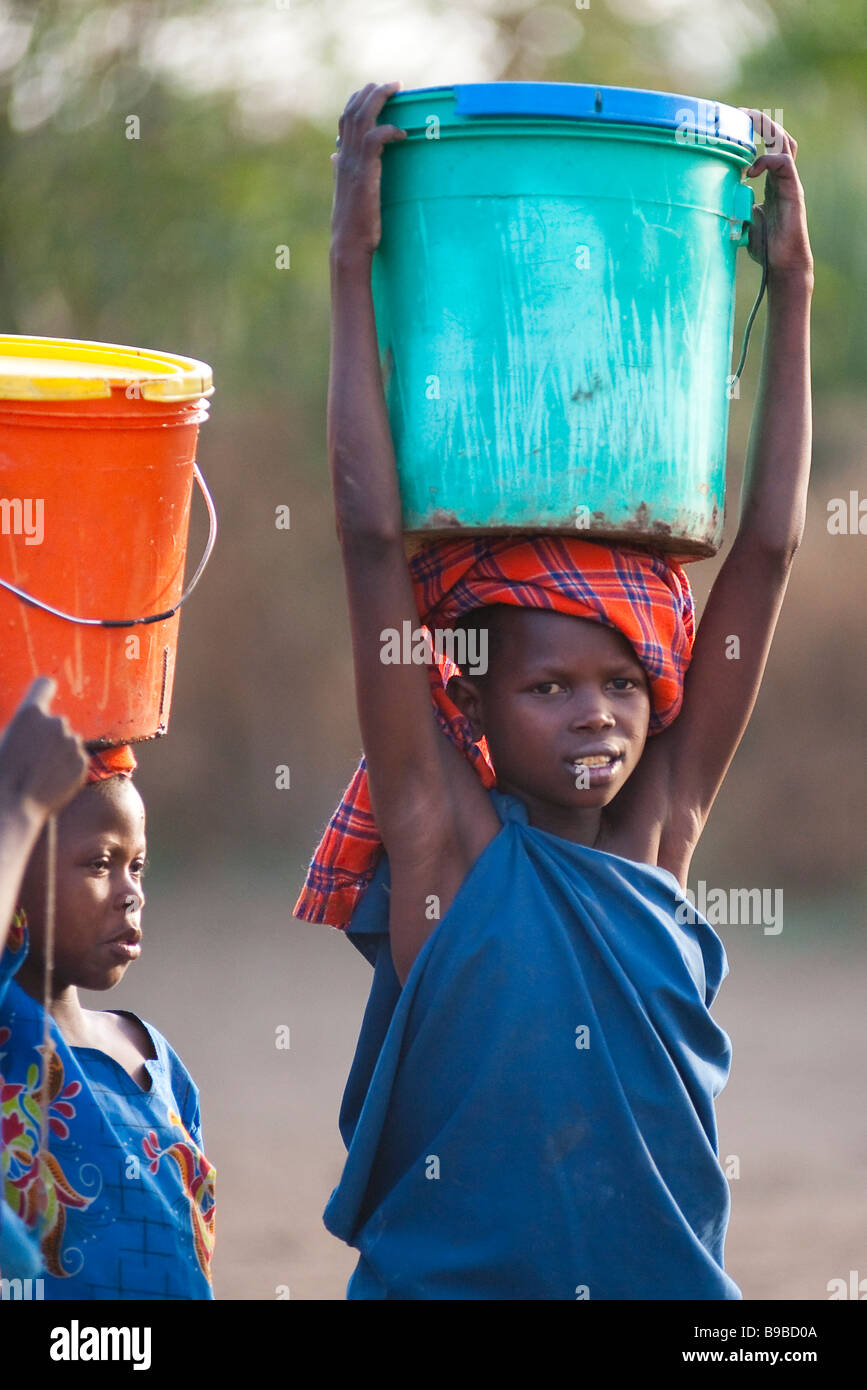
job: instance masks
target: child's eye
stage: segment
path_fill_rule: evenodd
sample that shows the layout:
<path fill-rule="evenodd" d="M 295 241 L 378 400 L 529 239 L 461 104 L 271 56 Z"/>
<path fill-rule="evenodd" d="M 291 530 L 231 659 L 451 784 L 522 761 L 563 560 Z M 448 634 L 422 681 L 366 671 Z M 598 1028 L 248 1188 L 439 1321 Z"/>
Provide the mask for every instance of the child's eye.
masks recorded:
<path fill-rule="evenodd" d="M 557 682 L 551 681 L 538 684 L 534 689 L 534 693 L 544 694 L 555 693 L 562 691 L 564 687 Z"/>
<path fill-rule="evenodd" d="M 621 677 L 614 678 L 613 683 L 622 682 L 625 686 L 630 687 L 637 688 L 637 682 L 631 678 Z"/>
<path fill-rule="evenodd" d="M 95 870 L 100 871 L 107 870 L 110 866 L 110 862 L 108 858 L 103 856 L 104 857 L 97 858 L 91 861 L 91 867 Z"/>
<path fill-rule="evenodd" d="M 146 859 L 135 861 L 131 866 L 131 872 L 140 877 L 146 873 L 149 867 L 149 861 Z"/>

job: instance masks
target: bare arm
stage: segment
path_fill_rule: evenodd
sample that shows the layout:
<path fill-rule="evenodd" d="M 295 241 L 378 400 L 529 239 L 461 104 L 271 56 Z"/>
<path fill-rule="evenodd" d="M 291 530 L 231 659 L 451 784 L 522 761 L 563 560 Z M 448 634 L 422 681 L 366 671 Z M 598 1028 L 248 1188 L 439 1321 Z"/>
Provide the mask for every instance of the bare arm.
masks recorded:
<path fill-rule="evenodd" d="M 784 151 L 759 157 L 749 173 L 768 171 L 764 211 L 768 233 L 768 315 L 759 387 L 746 464 L 738 532 L 710 593 L 698 630 L 679 717 L 658 739 L 665 742 L 670 776 L 670 822 L 676 834 L 695 845 L 750 718 L 757 697 L 788 582 L 792 560 L 804 530 L 811 451 L 809 320 L 813 273 L 802 190 L 795 166 L 796 142 L 759 112 L 751 112 L 757 129 Z"/>
<path fill-rule="evenodd" d="M 48 816 L 74 796 L 84 782 L 88 764 L 80 740 L 69 731 L 65 721 L 47 713 L 56 688 L 52 680 L 38 677 L 26 695 L 0 742 L 0 955 L 4 949 L 25 869 Z"/>
<path fill-rule="evenodd" d="M 391 125 L 375 126 L 376 118 L 396 84 L 376 87 L 370 84 L 350 99 L 340 123 L 340 154 L 331 158 L 337 167 L 331 254 L 332 324 L 327 433 L 338 531 L 344 566 L 352 638 L 358 712 L 376 824 L 390 858 L 392 873 L 392 954 L 401 980 L 435 924 L 424 914 L 422 893 L 438 895 L 444 913 L 471 862 L 500 826 L 476 775 L 465 778 L 460 757 L 444 738 L 433 716 L 426 664 L 383 662 L 384 633 L 420 626 L 403 545 L 402 513 L 392 441 L 382 387 L 371 287 L 371 260 L 380 236 L 380 168 L 383 143 L 404 136 Z"/>
<path fill-rule="evenodd" d="M 383 631 L 400 628 L 405 620 L 417 629 L 418 619 L 403 546 L 402 515 L 394 454 L 381 379 L 371 287 L 371 260 L 380 236 L 379 195 L 382 145 L 398 135 L 393 127 L 375 125 L 377 115 L 395 86 L 370 84 L 350 99 L 340 122 L 340 154 L 332 157 L 337 168 L 331 250 L 332 317 L 327 436 L 338 534 L 343 558 L 353 646 L 358 712 L 378 828 L 386 846 L 399 829 L 401 805 L 408 783 L 426 784 L 437 778 L 436 739 L 425 666 L 417 664 L 383 663 Z"/>

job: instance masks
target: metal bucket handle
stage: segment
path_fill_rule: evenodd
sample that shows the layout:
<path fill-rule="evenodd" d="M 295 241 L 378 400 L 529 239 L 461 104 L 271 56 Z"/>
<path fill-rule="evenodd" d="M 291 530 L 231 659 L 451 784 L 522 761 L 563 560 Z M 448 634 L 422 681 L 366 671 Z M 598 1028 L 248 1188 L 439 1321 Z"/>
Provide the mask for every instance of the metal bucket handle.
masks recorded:
<path fill-rule="evenodd" d="M 739 379 L 745 365 L 750 336 L 754 321 L 765 292 L 768 278 L 768 243 L 766 218 L 762 209 L 758 209 L 759 213 L 759 231 L 761 244 L 762 272 L 759 290 L 746 324 L 740 362 L 734 375 L 735 379 Z M 750 220 L 745 221 L 740 245 L 746 245 L 748 240 Z M 757 209 L 753 209 L 750 216 L 754 216 Z"/>
<path fill-rule="evenodd" d="M 192 578 L 176 604 L 168 610 L 150 616 L 125 619 L 111 619 L 85 618 L 69 614 L 38 599 L 0 577 L 0 586 L 26 603 L 65 621 L 86 626 L 108 628 L 122 628 L 150 624 L 170 619 L 180 608 L 196 587 L 210 557 L 216 540 L 218 526 L 216 510 L 212 498 L 196 461 L 193 461 L 193 472 L 206 506 L 209 518 L 209 536 L 200 562 Z"/>

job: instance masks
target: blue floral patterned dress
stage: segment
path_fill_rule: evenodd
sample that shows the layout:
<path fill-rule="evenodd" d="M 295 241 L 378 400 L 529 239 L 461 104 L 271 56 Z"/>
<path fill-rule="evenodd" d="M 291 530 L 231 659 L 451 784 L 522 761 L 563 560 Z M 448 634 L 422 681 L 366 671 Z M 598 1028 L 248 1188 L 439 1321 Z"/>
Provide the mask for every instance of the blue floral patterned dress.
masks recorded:
<path fill-rule="evenodd" d="M 0 1204 L 0 1272 L 4 1297 L 21 1297 L 20 1287 L 9 1281 L 42 1278 L 39 1295 L 47 1299 L 130 1300 L 187 1300 L 212 1298 L 210 1264 L 214 1241 L 215 1172 L 202 1151 L 197 1087 L 181 1061 L 157 1029 L 145 1024 L 157 1056 L 144 1063 L 151 1085 L 144 1091 L 116 1061 L 99 1050 L 69 1046 L 52 1023 L 54 1048 L 47 1073 L 48 1143 L 41 1153 L 43 1010 L 13 979 L 27 952 L 26 926 L 18 917 L 0 962 L 0 1167 L 3 1200 Z"/>

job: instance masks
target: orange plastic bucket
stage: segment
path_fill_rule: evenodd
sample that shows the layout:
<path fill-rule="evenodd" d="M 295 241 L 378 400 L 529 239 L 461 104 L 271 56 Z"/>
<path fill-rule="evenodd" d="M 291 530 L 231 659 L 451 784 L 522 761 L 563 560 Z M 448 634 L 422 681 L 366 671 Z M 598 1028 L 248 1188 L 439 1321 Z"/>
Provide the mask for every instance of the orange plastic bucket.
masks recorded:
<path fill-rule="evenodd" d="M 53 706 L 89 744 L 112 745 L 157 737 L 166 731 L 174 677 L 181 604 L 197 582 L 217 535 L 214 509 L 195 462 L 198 428 L 207 415 L 213 377 L 207 364 L 165 353 L 98 343 L 0 336 L 0 641 L 2 648 L 0 727 L 7 723 L 35 675 L 53 676 L 58 687 Z M 183 586 L 193 478 L 200 482 L 212 521 L 206 553 L 186 591 Z"/>

